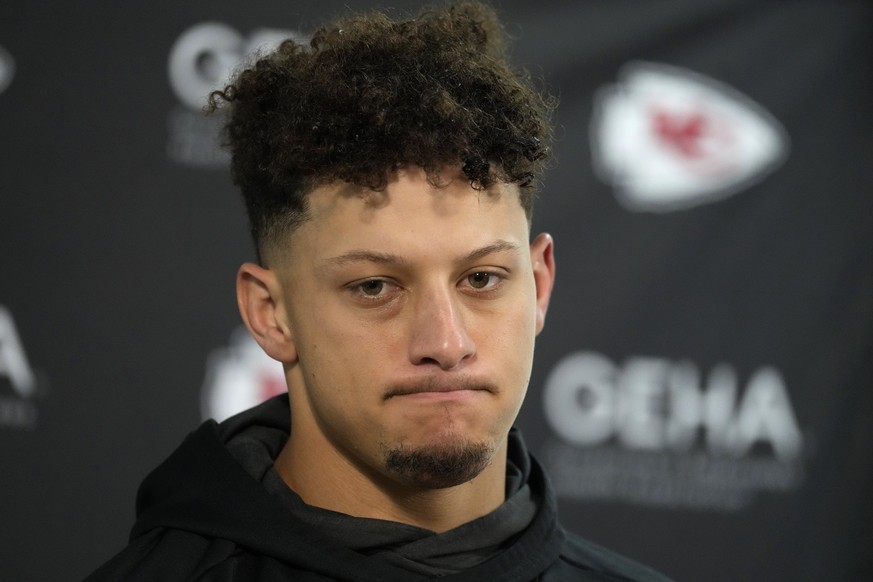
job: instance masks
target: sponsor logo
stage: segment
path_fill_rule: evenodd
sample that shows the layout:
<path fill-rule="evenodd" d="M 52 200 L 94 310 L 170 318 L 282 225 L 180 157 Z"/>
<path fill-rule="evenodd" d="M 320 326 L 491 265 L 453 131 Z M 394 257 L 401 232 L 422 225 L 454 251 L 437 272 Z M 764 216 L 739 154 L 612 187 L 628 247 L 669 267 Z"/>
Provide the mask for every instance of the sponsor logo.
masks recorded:
<path fill-rule="evenodd" d="M 667 212 L 684 209 L 719 200 L 742 191 L 759 182 L 779 167 L 788 156 L 789 140 L 784 128 L 761 106 L 727 85 L 685 69 L 659 64 L 634 62 L 620 69 L 618 83 L 597 91 L 590 134 L 594 168 L 598 176 L 613 188 L 620 203 L 631 211 Z"/>
<path fill-rule="evenodd" d="M 231 335 L 229 346 L 213 351 L 208 358 L 205 382 L 201 394 L 201 412 L 204 419 L 212 418 L 220 422 L 235 414 L 258 404 L 274 396 L 287 391 L 286 382 L 281 364 L 267 356 L 252 338 L 245 326 L 239 326 Z"/>
<path fill-rule="evenodd" d="M 37 420 L 37 410 L 34 399 L 40 395 L 45 384 L 30 365 L 11 313 L 0 304 L 0 428 L 33 429 Z"/>
<path fill-rule="evenodd" d="M 546 382 L 543 399 L 546 420 L 557 438 L 547 443 L 545 459 L 560 495 L 581 499 L 616 499 L 653 506 L 703 508 L 734 511 L 746 506 L 758 492 L 790 492 L 803 481 L 804 440 L 782 374 L 773 366 L 761 366 L 748 377 L 743 390 L 736 370 L 729 363 L 716 365 L 705 378 L 697 365 L 689 360 L 674 361 L 652 357 L 631 357 L 620 366 L 602 354 L 584 351 L 569 354 L 554 367 Z"/>
<path fill-rule="evenodd" d="M 168 115 L 168 155 L 174 161 L 191 166 L 208 167 L 225 166 L 229 155 L 219 146 L 218 137 L 223 122 L 220 116 L 204 116 L 203 110 L 212 91 L 224 88 L 235 70 L 257 55 L 272 51 L 283 41 L 291 37 L 301 42 L 305 38 L 301 33 L 289 30 L 263 29 L 256 30 L 246 37 L 230 26 L 217 22 L 204 22 L 191 27 L 182 33 L 171 48 L 168 60 L 169 83 L 179 103 Z"/>
<path fill-rule="evenodd" d="M 7 87 L 11 84 L 15 71 L 15 63 L 11 55 L 0 45 L 0 94 L 2 94 Z"/>

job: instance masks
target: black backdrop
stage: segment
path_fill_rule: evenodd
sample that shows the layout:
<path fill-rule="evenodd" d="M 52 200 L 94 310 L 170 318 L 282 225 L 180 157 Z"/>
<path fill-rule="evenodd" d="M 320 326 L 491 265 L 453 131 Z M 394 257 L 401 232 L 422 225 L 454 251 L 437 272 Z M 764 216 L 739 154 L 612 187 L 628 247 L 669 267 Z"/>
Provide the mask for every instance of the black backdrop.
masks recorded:
<path fill-rule="evenodd" d="M 853 580 L 873 577 L 869 547 L 873 547 L 873 191 L 873 10 L 868 2 L 706 0 L 520 1 L 496 1 L 515 40 L 513 58 L 559 98 L 558 164 L 546 180 L 535 216 L 535 230 L 550 230 L 557 240 L 558 286 L 519 425 L 554 477 L 568 527 L 684 580 Z M 292 34 L 304 37 L 321 21 L 344 10 L 371 6 L 363 1 L 80 3 L 9 0 L 0 7 L 0 449 L 0 580 L 76 580 L 125 544 L 137 482 L 206 415 L 218 416 L 277 391 L 275 369 L 240 336 L 232 283 L 237 264 L 252 257 L 241 206 L 227 176 L 226 156 L 214 146 L 215 121 L 197 114 L 198 99 L 252 48 Z M 380 4 L 404 10 L 418 3 L 397 1 Z"/>

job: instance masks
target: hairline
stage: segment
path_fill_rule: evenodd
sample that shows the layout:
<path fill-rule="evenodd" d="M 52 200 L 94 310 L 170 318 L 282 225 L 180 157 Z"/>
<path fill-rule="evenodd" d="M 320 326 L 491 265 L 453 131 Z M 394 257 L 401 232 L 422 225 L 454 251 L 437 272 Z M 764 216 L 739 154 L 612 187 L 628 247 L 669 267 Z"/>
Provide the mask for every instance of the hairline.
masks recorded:
<path fill-rule="evenodd" d="M 331 181 L 327 180 L 309 179 L 301 187 L 300 196 L 301 210 L 287 210 L 269 220 L 263 232 L 257 233 L 255 247 L 258 263 L 265 267 L 269 267 L 272 258 L 285 253 L 290 246 L 290 238 L 300 227 L 311 220 L 311 216 L 309 202 L 311 193 L 318 188 L 332 184 L 342 184 L 341 180 Z M 528 229 L 532 227 L 533 207 L 535 192 L 533 186 L 524 187 L 516 182 L 505 182 L 497 179 L 489 188 L 475 189 L 477 195 L 489 195 L 491 189 L 499 184 L 516 186 L 513 195 L 525 213 Z M 345 182 L 348 186 L 361 190 L 367 195 L 381 191 L 355 184 Z M 530 202 L 526 207 L 522 200 L 525 195 L 530 196 Z M 442 187 L 439 183 L 434 187 Z"/>

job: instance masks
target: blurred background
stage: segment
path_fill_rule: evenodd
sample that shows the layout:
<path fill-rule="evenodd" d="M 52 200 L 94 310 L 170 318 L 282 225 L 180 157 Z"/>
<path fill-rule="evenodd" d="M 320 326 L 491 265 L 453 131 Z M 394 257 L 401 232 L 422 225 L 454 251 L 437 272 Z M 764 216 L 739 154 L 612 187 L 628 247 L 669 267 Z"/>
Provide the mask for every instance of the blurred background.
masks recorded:
<path fill-rule="evenodd" d="M 514 41 L 512 59 L 558 99 L 556 164 L 542 185 L 533 230 L 552 232 L 557 242 L 558 284 L 519 425 L 553 478 L 566 527 L 682 580 L 857 580 L 873 578 L 873 218 L 873 5 L 866 1 L 628 0 L 566 2 L 494 0 Z M 254 52 L 290 36 L 305 39 L 321 22 L 347 11 L 377 7 L 405 13 L 420 2 L 347 0 L 236 2 L 71 3 L 7 0 L 0 11 L 0 579 L 22 581 L 79 580 L 124 546 L 133 518 L 137 483 L 206 417 L 223 418 L 283 389 L 280 370 L 241 333 L 233 286 L 237 266 L 253 257 L 244 214 L 216 136 L 220 119 L 202 116 L 203 97 Z"/>

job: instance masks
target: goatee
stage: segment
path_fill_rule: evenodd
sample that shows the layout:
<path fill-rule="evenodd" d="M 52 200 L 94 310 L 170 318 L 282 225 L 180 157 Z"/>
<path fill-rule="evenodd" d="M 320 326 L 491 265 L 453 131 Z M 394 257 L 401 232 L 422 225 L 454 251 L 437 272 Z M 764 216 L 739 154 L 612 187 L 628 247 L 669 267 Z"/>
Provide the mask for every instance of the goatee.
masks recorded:
<path fill-rule="evenodd" d="M 409 485 L 430 489 L 439 489 L 451 487 L 470 481 L 482 472 L 490 463 L 493 457 L 493 448 L 483 443 L 468 443 L 458 446 L 433 445 L 414 449 L 395 448 L 388 451 L 385 462 L 387 470 L 401 479 Z"/>

